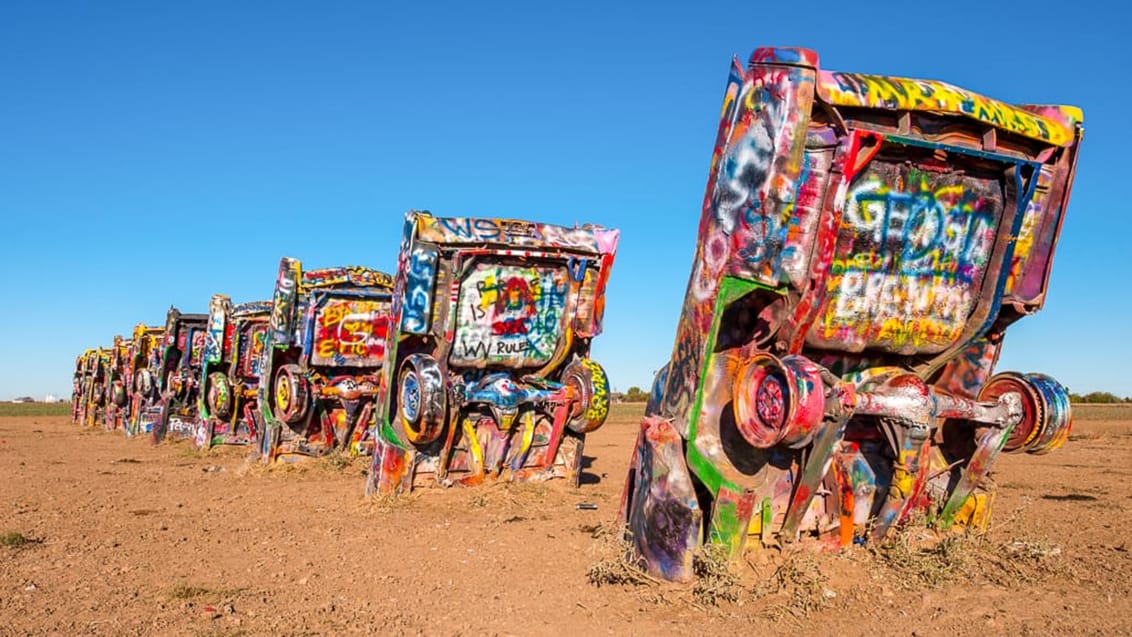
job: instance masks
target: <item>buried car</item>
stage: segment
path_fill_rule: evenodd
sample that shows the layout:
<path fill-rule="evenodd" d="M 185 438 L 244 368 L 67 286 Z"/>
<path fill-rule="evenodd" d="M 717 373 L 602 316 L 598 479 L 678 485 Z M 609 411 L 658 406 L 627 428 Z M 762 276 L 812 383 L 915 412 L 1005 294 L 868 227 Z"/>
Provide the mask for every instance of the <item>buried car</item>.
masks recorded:
<path fill-rule="evenodd" d="M 92 427 L 103 420 L 105 405 L 105 382 L 109 357 L 107 351 L 100 347 L 93 349 L 86 350 L 78 364 L 80 366 L 78 382 L 78 399 L 72 406 L 72 415 L 75 422 L 87 427 Z"/>
<path fill-rule="evenodd" d="M 107 398 L 107 382 L 109 375 L 110 349 L 99 347 L 91 353 L 87 360 L 86 378 L 80 416 L 80 423 L 87 427 L 94 427 L 105 421 Z"/>
<path fill-rule="evenodd" d="M 199 428 L 193 442 L 198 446 L 205 448 L 221 444 L 251 444 L 257 440 L 261 428 L 257 406 L 258 384 L 271 305 L 269 301 L 250 302 L 233 306 L 228 296 L 219 294 L 212 297 L 209 307 L 209 320 L 201 374 L 204 386 L 198 397 Z"/>
<path fill-rule="evenodd" d="M 104 426 L 107 431 L 118 429 L 125 430 L 129 419 L 129 413 L 130 403 L 128 389 L 128 376 L 130 372 L 130 361 L 133 348 L 133 341 L 116 334 L 113 340 L 113 344 L 109 351 L 107 366 L 106 395 L 104 415 Z"/>
<path fill-rule="evenodd" d="M 397 334 L 390 338 L 382 407 L 376 415 L 372 473 L 366 489 L 370 493 L 406 492 L 419 485 L 475 484 L 489 478 L 527 480 L 566 477 L 576 484 L 580 477 L 584 436 L 603 424 L 609 409 L 609 384 L 603 368 L 588 357 L 592 339 L 601 332 L 605 290 L 620 232 L 592 225 L 571 228 L 516 220 L 435 217 L 426 212 L 408 212 L 398 266 L 393 324 Z"/>
<path fill-rule="evenodd" d="M 158 363 L 158 381 L 151 398 L 142 408 L 142 429 L 148 428 L 155 443 L 162 441 L 171 434 L 176 438 L 193 438 L 198 430 L 197 398 L 201 382 L 201 367 L 206 337 L 208 314 L 186 314 L 171 306 L 168 312 L 162 338 Z"/>
<path fill-rule="evenodd" d="M 96 350 L 92 349 L 87 349 L 83 353 L 76 357 L 75 368 L 73 374 L 73 381 L 71 403 L 71 419 L 73 424 L 79 424 L 82 420 L 85 391 L 89 376 L 88 364 L 87 362 Z"/>
<path fill-rule="evenodd" d="M 345 449 L 365 451 L 364 439 L 378 393 L 385 356 L 393 280 L 387 273 L 357 266 L 336 267 L 303 271 L 300 260 L 284 257 L 280 263 L 263 351 L 258 388 L 258 407 L 264 424 L 258 448 L 264 461 L 291 461 Z"/>
<path fill-rule="evenodd" d="M 147 404 L 156 400 L 158 380 L 160 376 L 162 344 L 164 340 L 164 328 L 159 326 L 149 326 L 143 323 L 138 323 L 133 330 L 125 380 L 129 393 L 129 407 L 126 416 L 125 432 L 127 436 L 152 433 L 152 421 L 142 417 Z"/>
<path fill-rule="evenodd" d="M 813 50 L 760 47 L 745 68 L 736 59 L 729 80 L 699 224 L 698 243 L 671 359 L 658 375 L 632 458 L 621 509 L 635 549 L 652 573 L 674 580 L 690 579 L 693 552 L 704 543 L 722 544 L 733 558 L 751 541 L 764 545 L 815 537 L 820 545 L 842 546 L 881 538 L 916 514 L 943 531 L 986 525 L 995 488 L 987 473 L 1000 452 L 1043 453 L 1064 443 L 1071 425 L 1067 391 L 1049 376 L 993 371 L 1009 324 L 1042 308 L 1082 136 L 1082 113 L 1074 107 L 1009 105 L 944 83 L 822 70 Z"/>

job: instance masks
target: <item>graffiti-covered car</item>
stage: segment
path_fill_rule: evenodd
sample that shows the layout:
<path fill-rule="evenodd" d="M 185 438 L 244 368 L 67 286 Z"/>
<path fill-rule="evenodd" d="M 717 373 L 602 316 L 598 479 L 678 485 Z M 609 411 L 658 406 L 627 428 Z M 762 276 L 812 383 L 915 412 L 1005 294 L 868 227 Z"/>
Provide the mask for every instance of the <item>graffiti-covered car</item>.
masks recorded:
<path fill-rule="evenodd" d="M 150 326 L 139 322 L 133 329 L 129 354 L 129 365 L 126 376 L 126 385 L 129 391 L 129 408 L 126 420 L 125 432 L 128 437 L 152 433 L 152 424 L 156 417 L 156 410 L 152 411 L 154 415 L 151 419 L 144 416 L 147 407 L 157 401 L 160 378 L 162 347 L 164 340 L 164 328 L 160 326 Z"/>
<path fill-rule="evenodd" d="M 87 349 L 76 358 L 72 381 L 71 412 L 72 423 L 77 424 L 82 423 L 83 403 L 88 376 L 88 367 L 87 362 L 95 350 L 91 349 Z"/>
<path fill-rule="evenodd" d="M 257 389 L 271 307 L 270 301 L 249 302 L 233 306 L 227 295 L 214 295 L 210 301 L 207 337 L 202 366 L 203 391 L 199 392 L 198 401 L 199 427 L 195 440 L 196 446 L 205 448 L 221 444 L 251 444 L 257 440 L 261 428 L 257 406 Z"/>
<path fill-rule="evenodd" d="M 258 405 L 264 425 L 259 447 L 263 461 L 290 461 L 338 450 L 361 450 L 381 380 L 392 299 L 392 277 L 386 273 L 359 266 L 335 267 L 303 271 L 300 260 L 284 257 L 280 263 L 260 370 Z"/>
<path fill-rule="evenodd" d="M 80 423 L 87 427 L 101 426 L 105 421 L 107 398 L 107 381 L 109 374 L 110 349 L 100 347 L 92 351 L 86 362 L 85 383 L 80 411 Z"/>
<path fill-rule="evenodd" d="M 102 383 L 101 379 L 104 369 L 102 362 L 104 355 L 102 348 L 87 349 L 77 360 L 73 391 L 72 408 L 72 418 L 75 423 L 91 427 L 98 419 L 96 414 L 103 399 Z"/>
<path fill-rule="evenodd" d="M 133 349 L 133 341 L 116 334 L 113 340 L 113 344 L 109 351 L 107 366 L 106 393 L 104 416 L 104 426 L 106 430 L 111 431 L 118 429 L 125 430 L 129 417 L 130 399 L 129 401 L 128 381 L 131 353 Z"/>
<path fill-rule="evenodd" d="M 1071 427 L 1067 391 L 1048 375 L 994 371 L 1008 325 L 1041 309 L 1082 137 L 1082 113 L 1073 106 L 1013 106 L 942 82 L 822 70 L 813 50 L 761 47 L 745 69 L 736 59 L 729 80 L 699 224 L 698 244 L 670 361 L 658 376 L 633 455 L 621 509 L 634 543 L 651 572 L 673 579 L 690 578 L 692 552 L 704 542 L 720 543 L 735 557 L 749 540 L 764 545 L 813 537 L 819 547 L 877 540 L 917 513 L 942 530 L 985 526 L 994 490 L 987 473 L 1000 451 L 1042 453 L 1063 444 Z"/>
<path fill-rule="evenodd" d="M 198 431 L 199 421 L 197 410 L 197 399 L 201 384 L 201 371 L 208 318 L 208 314 L 184 313 L 172 306 L 168 311 L 162 337 L 158 365 L 159 375 L 154 398 L 143 410 L 143 429 L 149 427 L 153 442 L 159 443 L 170 435 L 176 438 L 193 438 Z"/>
<path fill-rule="evenodd" d="M 588 357 L 592 339 L 601 332 L 605 288 L 619 239 L 619 231 L 588 224 L 574 228 L 515 220 L 437 217 L 425 212 L 408 212 L 398 264 L 394 315 L 395 337 L 391 338 L 384 386 L 388 389 L 375 423 L 373 465 L 367 492 L 400 493 L 422 485 L 476 484 L 487 478 L 529 480 L 559 477 L 579 481 L 585 434 L 603 425 L 609 409 L 609 382 L 602 367 Z"/>

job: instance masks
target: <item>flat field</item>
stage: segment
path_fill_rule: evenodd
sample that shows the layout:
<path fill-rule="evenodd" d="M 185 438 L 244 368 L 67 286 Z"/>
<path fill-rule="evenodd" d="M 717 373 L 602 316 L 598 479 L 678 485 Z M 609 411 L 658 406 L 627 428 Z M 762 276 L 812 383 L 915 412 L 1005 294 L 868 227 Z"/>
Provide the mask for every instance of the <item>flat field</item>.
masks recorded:
<path fill-rule="evenodd" d="M 557 482 L 418 491 L 407 497 L 366 499 L 363 494 L 364 460 L 328 459 L 273 469 L 247 462 L 245 449 L 225 448 L 197 453 L 187 441 L 151 446 L 148 441 L 71 425 L 67 416 L 4 409 L 0 423 L 0 635 L 333 635 L 348 634 L 505 635 L 678 634 L 907 635 L 1130 635 L 1132 627 L 1132 406 L 1078 406 L 1074 433 L 1064 448 L 1044 456 L 1002 457 L 994 475 L 1000 488 L 989 534 L 922 546 L 901 541 L 879 548 L 820 554 L 802 550 L 752 550 L 734 571 L 711 571 L 694 586 L 651 582 L 623 569 L 614 527 L 621 488 L 640 416 L 640 406 L 625 405 L 587 443 L 588 465 L 580 489 Z"/>

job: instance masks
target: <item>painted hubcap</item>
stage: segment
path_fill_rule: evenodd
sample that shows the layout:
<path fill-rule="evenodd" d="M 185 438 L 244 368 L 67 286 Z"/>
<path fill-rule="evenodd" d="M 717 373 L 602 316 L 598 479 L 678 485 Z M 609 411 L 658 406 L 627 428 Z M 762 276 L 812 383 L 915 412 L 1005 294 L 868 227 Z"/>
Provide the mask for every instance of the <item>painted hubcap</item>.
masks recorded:
<path fill-rule="evenodd" d="M 421 396 L 419 379 L 415 373 L 410 372 L 406 374 L 401 383 L 401 391 L 400 402 L 404 414 L 405 420 L 411 423 L 415 423 L 419 416 Z"/>
<path fill-rule="evenodd" d="M 756 412 L 760 420 L 768 426 L 777 429 L 782 427 L 785 416 L 785 393 L 782 381 L 777 375 L 768 375 L 757 389 L 756 398 Z"/>

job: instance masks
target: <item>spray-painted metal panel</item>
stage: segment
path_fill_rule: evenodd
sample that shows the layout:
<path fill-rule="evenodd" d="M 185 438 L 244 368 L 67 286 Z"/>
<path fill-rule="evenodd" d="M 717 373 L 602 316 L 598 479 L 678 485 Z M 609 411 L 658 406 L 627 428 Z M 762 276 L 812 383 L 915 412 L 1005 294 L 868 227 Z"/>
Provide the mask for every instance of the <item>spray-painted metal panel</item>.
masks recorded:
<path fill-rule="evenodd" d="M 132 347 L 128 380 L 128 386 L 130 395 L 129 410 L 125 431 L 126 435 L 131 437 L 141 434 L 149 434 L 152 430 L 152 421 L 146 417 L 147 409 L 156 398 L 161 371 L 161 357 L 164 340 L 164 326 L 150 326 L 140 323 L 135 326 L 131 341 Z"/>
<path fill-rule="evenodd" d="M 167 314 L 163 335 L 164 340 L 156 355 L 156 370 L 153 387 L 139 409 L 139 430 L 149 430 L 153 442 L 161 442 L 168 436 L 180 439 L 192 439 L 196 437 L 201 424 L 198 409 L 198 400 L 202 385 L 202 368 L 208 337 L 209 314 L 186 314 L 171 306 Z"/>
<path fill-rule="evenodd" d="M 609 383 L 603 368 L 588 357 L 592 337 L 600 333 L 603 298 L 619 235 L 617 231 L 591 225 L 569 228 L 518 220 L 438 217 L 412 210 L 407 215 L 400 254 L 393 313 L 399 330 L 390 337 L 382 386 L 385 393 L 375 416 L 373 465 L 367 491 L 384 493 L 401 492 L 425 485 L 475 484 L 492 479 L 530 480 L 565 477 L 576 482 L 580 477 L 584 435 L 602 425 L 609 409 Z"/>
<path fill-rule="evenodd" d="M 747 66 L 732 63 L 700 218 L 696 251 L 671 357 L 657 377 L 631 464 L 621 511 L 648 569 L 671 580 L 691 578 L 691 554 L 704 542 L 720 543 L 735 557 L 748 545 L 795 541 L 809 535 L 832 547 L 882 538 L 918 511 L 938 529 L 985 526 L 994 491 L 986 475 L 1000 452 L 1043 453 L 1064 443 L 1071 423 L 1066 389 L 1045 375 L 993 372 L 1008 325 L 1041 308 L 1081 140 L 1081 112 L 1073 107 L 1009 105 L 944 83 L 820 70 L 816 52 L 799 48 L 756 49 Z"/>
<path fill-rule="evenodd" d="M 456 345 L 448 358 L 452 365 L 477 367 L 496 365 L 508 367 L 528 367 L 546 364 L 555 353 L 566 329 L 564 312 L 570 291 L 569 275 L 565 266 L 526 266 L 482 262 L 474 265 L 461 281 L 457 303 L 457 322 Z"/>
<path fill-rule="evenodd" d="M 259 372 L 272 310 L 272 303 L 268 301 L 249 302 L 234 306 L 226 295 L 214 295 L 210 304 L 207 342 L 201 376 L 203 385 L 197 396 L 199 423 L 193 439 L 197 447 L 206 448 L 220 444 L 245 445 L 256 443 L 263 428 L 257 407 Z"/>
<path fill-rule="evenodd" d="M 280 263 L 269 321 L 262 343 L 247 339 L 247 346 L 259 351 L 257 377 L 257 421 L 261 426 L 258 444 L 262 459 L 291 461 L 341 450 L 366 453 L 371 445 L 367 437 L 386 355 L 391 310 L 393 278 L 388 274 L 359 266 L 345 266 L 303 271 L 301 261 L 285 256 Z"/>
<path fill-rule="evenodd" d="M 313 345 L 311 355 L 311 365 L 332 365 L 346 367 L 378 367 L 383 363 L 389 328 L 388 317 L 389 303 L 375 300 L 325 297 L 315 310 Z"/>

